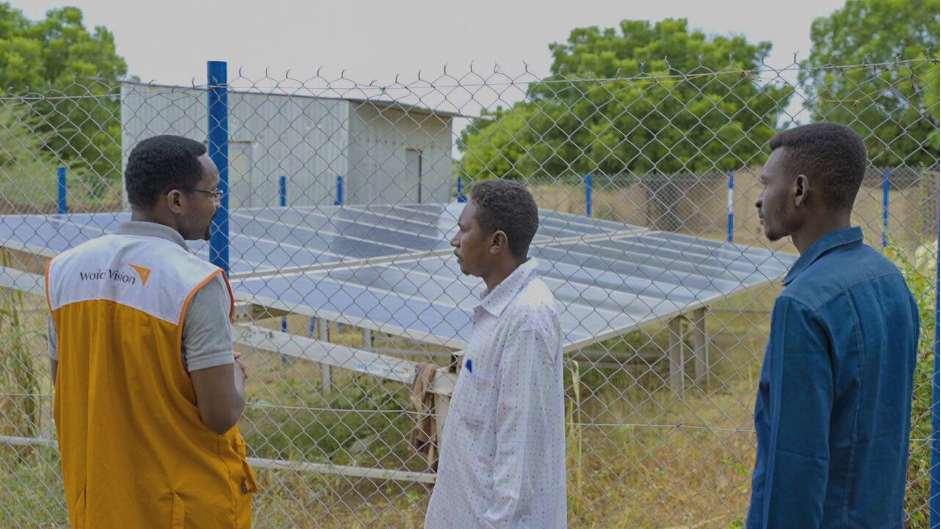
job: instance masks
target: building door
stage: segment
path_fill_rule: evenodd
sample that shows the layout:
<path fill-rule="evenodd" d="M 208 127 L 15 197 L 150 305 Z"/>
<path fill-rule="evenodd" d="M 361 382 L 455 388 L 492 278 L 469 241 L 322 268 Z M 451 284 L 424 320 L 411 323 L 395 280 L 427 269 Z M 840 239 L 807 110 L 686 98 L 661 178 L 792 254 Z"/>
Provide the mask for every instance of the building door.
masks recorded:
<path fill-rule="evenodd" d="M 406 202 L 417 203 L 422 203 L 422 154 L 420 150 L 414 149 L 406 149 L 406 166 L 405 177 L 403 180 L 403 193 Z"/>

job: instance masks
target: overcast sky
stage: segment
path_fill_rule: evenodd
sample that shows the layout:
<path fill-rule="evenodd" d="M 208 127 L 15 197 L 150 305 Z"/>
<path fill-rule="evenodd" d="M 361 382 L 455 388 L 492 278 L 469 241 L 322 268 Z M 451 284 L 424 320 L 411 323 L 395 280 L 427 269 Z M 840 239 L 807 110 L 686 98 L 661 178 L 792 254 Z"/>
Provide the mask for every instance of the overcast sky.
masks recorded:
<path fill-rule="evenodd" d="M 477 0 L 393 1 L 289 1 L 113 0 L 75 0 L 65 3 L 36 0 L 12 0 L 12 4 L 33 19 L 41 19 L 49 8 L 75 4 L 84 11 L 87 26 L 104 25 L 114 33 L 118 52 L 128 61 L 129 73 L 147 81 L 175 84 L 205 83 L 207 60 L 228 60 L 231 76 L 240 65 L 250 77 L 260 77 L 268 66 L 270 74 L 280 78 L 289 67 L 294 77 L 313 75 L 321 65 L 326 75 L 337 76 L 345 68 L 346 76 L 362 82 L 392 83 L 396 73 L 413 80 L 419 69 L 439 74 L 446 63 L 451 71 L 466 72 L 472 60 L 476 68 L 492 70 L 495 63 L 508 73 L 522 72 L 524 60 L 538 74 L 547 74 L 551 61 L 548 44 L 565 40 L 573 28 L 596 25 L 609 28 L 624 19 L 644 19 L 654 21 L 670 17 L 686 17 L 694 28 L 721 35 L 743 34 L 751 41 L 769 40 L 774 44 L 769 63 L 780 68 L 793 62 L 794 53 L 806 58 L 810 46 L 809 31 L 812 20 L 843 6 L 844 0 L 792 0 L 788 2 L 756 0 L 596 1 Z"/>
<path fill-rule="evenodd" d="M 69 5 L 40 0 L 12 0 L 30 19 L 41 19 L 49 8 L 76 4 L 84 13 L 87 27 L 104 25 L 114 33 L 118 52 L 128 61 L 129 73 L 146 82 L 187 85 L 206 83 L 206 60 L 228 61 L 230 83 L 240 70 L 250 80 L 263 79 L 266 71 L 273 80 L 283 80 L 289 68 L 293 79 L 308 79 L 318 71 L 329 80 L 343 76 L 363 84 L 390 85 L 399 74 L 401 83 L 415 83 L 420 69 L 424 80 L 440 76 L 445 65 L 457 77 L 469 73 L 472 61 L 476 72 L 493 72 L 495 64 L 512 79 L 524 74 L 524 62 L 537 77 L 548 74 L 551 61 L 548 44 L 565 41 L 573 28 L 589 26 L 612 27 L 624 19 L 688 18 L 692 27 L 716 35 L 744 35 L 750 42 L 771 41 L 774 47 L 766 63 L 780 69 L 809 55 L 811 21 L 843 6 L 845 0 L 792 0 L 788 2 L 761 0 L 702 0 L 646 1 L 446 0 L 289 1 L 117 0 L 73 0 Z M 477 116 L 482 107 L 508 106 L 524 97 L 526 85 L 450 91 L 387 93 L 397 99 L 414 103 L 416 94 L 424 105 Z M 806 115 L 798 97 L 792 97 L 787 113 L 801 122 Z M 321 93 L 317 95 L 377 97 L 379 92 Z M 467 120 L 455 121 L 456 132 L 466 126 Z M 794 72 L 784 75 L 789 82 L 797 80 Z M 274 81 L 266 80 L 263 87 L 266 91 Z"/>

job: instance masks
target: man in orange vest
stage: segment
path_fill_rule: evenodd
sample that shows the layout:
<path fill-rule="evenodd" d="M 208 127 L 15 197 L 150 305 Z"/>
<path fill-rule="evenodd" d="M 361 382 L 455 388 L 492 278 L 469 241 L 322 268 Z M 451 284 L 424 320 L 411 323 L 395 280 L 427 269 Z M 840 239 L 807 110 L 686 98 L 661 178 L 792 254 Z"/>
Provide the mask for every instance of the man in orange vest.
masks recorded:
<path fill-rule="evenodd" d="M 220 199 L 218 170 L 201 143 L 178 136 L 158 136 L 141 141 L 130 154 L 124 178 L 133 218 L 112 233 L 90 241 L 56 256 L 46 268 L 46 289 L 50 312 L 49 332 L 55 393 L 54 410 L 68 510 L 72 528 L 134 528 L 241 529 L 251 527 L 251 494 L 257 489 L 252 471 L 247 462 L 245 444 L 236 424 L 244 408 L 246 369 L 232 349 L 230 323 L 233 307 L 232 291 L 222 270 L 189 252 L 185 240 L 206 239 Z"/>

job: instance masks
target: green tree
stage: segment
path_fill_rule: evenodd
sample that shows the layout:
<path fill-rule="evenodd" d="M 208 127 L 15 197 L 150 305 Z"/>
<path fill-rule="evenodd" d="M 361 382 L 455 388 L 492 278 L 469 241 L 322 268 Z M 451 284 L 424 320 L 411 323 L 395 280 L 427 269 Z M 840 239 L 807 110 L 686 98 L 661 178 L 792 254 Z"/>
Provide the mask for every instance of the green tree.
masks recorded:
<path fill-rule="evenodd" d="M 57 164 L 52 153 L 45 149 L 47 139 L 42 133 L 37 133 L 35 120 L 24 114 L 23 109 L 0 100 L 0 209 L 25 205 L 39 205 L 54 202 L 56 198 L 57 186 L 55 173 Z"/>
<path fill-rule="evenodd" d="M 44 20 L 32 21 L 7 3 L 0 3 L 0 90 L 10 95 L 24 96 L 40 94 L 46 97 L 24 97 L 21 104 L 30 108 L 24 114 L 38 116 L 37 132 L 47 139 L 45 147 L 80 175 L 84 175 L 83 184 L 98 197 L 112 184 L 119 180 L 121 155 L 118 81 L 127 74 L 126 62 L 117 54 L 112 33 L 100 25 L 91 32 L 84 25 L 82 12 L 73 6 L 49 10 Z"/>
<path fill-rule="evenodd" d="M 938 164 L 938 104 L 939 0 L 848 0 L 845 6 L 828 16 L 816 19 L 811 28 L 812 49 L 801 76 L 809 91 L 810 109 L 815 120 L 827 120 L 847 124 L 865 139 L 872 163 L 877 166 L 933 166 Z M 885 62 L 882 66 L 851 66 Z M 837 69 L 831 63 L 845 66 Z"/>
<path fill-rule="evenodd" d="M 483 111 L 481 117 L 474 124 L 463 131 L 460 146 L 468 155 L 464 156 L 461 167 L 463 173 L 472 177 L 480 175 L 497 175 L 507 178 L 518 179 L 524 175 L 521 170 L 532 165 L 527 149 L 538 140 L 529 124 L 534 115 L 532 103 L 524 102 L 516 105 L 510 110 L 499 108 L 493 112 Z"/>
<path fill-rule="evenodd" d="M 742 37 L 711 37 L 699 31 L 691 31 L 685 19 L 655 22 L 625 20 L 616 28 L 580 28 L 573 30 L 567 42 L 549 45 L 554 58 L 550 76 L 530 86 L 525 101 L 475 120 L 463 133 L 459 147 L 464 151 L 462 173 L 471 178 L 567 177 L 596 171 L 611 175 L 728 170 L 764 160 L 763 147 L 775 132 L 778 119 L 792 90 L 758 80 L 755 70 L 770 50 L 771 43 L 750 44 Z"/>

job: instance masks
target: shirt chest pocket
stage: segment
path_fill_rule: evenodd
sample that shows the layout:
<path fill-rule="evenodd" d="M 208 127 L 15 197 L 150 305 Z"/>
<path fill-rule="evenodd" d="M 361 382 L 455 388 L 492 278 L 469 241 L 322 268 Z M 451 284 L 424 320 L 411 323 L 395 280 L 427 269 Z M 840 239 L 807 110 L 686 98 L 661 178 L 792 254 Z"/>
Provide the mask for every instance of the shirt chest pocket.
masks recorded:
<path fill-rule="evenodd" d="M 495 385 L 494 381 L 468 372 L 465 377 L 464 386 L 460 393 L 460 401 L 457 405 L 462 421 L 472 428 L 479 428 L 483 426 L 488 416 L 494 415 Z"/>

